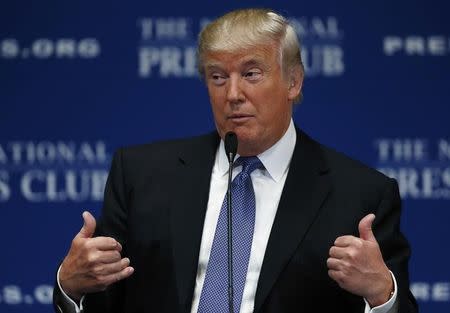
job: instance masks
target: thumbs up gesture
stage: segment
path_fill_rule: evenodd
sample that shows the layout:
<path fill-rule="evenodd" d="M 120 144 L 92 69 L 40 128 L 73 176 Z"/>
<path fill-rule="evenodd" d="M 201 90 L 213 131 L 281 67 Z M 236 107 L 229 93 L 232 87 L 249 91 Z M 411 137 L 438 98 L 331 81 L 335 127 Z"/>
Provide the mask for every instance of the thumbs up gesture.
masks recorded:
<path fill-rule="evenodd" d="M 75 300 L 79 300 L 86 293 L 101 291 L 113 283 L 128 277 L 134 272 L 133 268 L 129 266 L 130 262 L 129 258 L 122 258 L 121 253 L 122 247 L 114 238 L 108 237 L 92 237 L 96 227 L 96 222 L 94 217 L 88 212 L 83 213 L 84 224 L 80 231 L 73 239 L 70 250 L 62 263 L 59 274 L 59 279 L 61 286 L 65 293 Z"/>
<path fill-rule="evenodd" d="M 338 283 L 340 287 L 354 294 L 364 297 L 372 307 L 380 305 L 388 301 L 390 294 L 393 289 L 393 281 L 388 269 L 384 261 L 377 241 L 372 231 L 372 224 L 375 218 L 375 214 L 369 214 L 360 220 L 358 227 L 359 231 L 359 238 L 350 235 L 338 237 L 330 249 L 327 261 L 328 271 L 329 276 Z"/>

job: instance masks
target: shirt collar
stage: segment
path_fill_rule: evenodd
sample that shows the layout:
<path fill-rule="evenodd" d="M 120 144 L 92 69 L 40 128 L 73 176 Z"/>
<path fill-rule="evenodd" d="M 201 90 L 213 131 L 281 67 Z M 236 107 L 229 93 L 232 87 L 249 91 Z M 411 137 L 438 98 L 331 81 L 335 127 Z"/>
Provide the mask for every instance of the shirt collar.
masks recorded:
<path fill-rule="evenodd" d="M 289 127 L 283 136 L 271 147 L 259 155 L 258 156 L 271 178 L 278 182 L 287 170 L 293 153 L 297 138 L 293 120 L 291 119 Z M 217 153 L 217 170 L 220 175 L 227 175 L 229 163 L 225 151 L 223 139 L 222 141 L 221 139 Z M 240 156 L 237 154 L 236 159 Z"/>

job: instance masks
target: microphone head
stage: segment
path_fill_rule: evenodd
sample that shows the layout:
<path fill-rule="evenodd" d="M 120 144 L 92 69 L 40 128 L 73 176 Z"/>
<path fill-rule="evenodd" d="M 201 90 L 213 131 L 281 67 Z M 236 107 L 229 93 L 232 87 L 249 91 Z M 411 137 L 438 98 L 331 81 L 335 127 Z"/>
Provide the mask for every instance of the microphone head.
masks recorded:
<path fill-rule="evenodd" d="M 238 141 L 237 137 L 235 133 L 231 131 L 230 131 L 226 133 L 224 141 L 225 147 L 225 149 L 229 162 L 233 162 L 235 156 L 237 152 L 238 145 Z"/>

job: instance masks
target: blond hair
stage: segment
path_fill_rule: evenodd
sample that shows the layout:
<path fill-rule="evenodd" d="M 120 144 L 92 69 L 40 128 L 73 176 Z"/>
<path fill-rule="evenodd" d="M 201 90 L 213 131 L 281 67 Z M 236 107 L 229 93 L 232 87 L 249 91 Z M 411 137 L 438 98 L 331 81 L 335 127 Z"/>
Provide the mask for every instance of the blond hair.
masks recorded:
<path fill-rule="evenodd" d="M 284 78 L 287 79 L 292 71 L 299 67 L 303 76 L 304 70 L 300 50 L 300 45 L 294 29 L 285 17 L 268 9 L 239 9 L 228 13 L 218 18 L 209 24 L 200 32 L 197 52 L 198 62 L 198 70 L 201 77 L 204 78 L 204 63 L 206 53 L 222 51 L 227 52 L 236 52 L 243 49 L 250 49 L 262 45 L 276 44 L 279 48 L 279 60 L 282 70 Z M 302 98 L 301 92 L 294 102 L 300 102 Z"/>

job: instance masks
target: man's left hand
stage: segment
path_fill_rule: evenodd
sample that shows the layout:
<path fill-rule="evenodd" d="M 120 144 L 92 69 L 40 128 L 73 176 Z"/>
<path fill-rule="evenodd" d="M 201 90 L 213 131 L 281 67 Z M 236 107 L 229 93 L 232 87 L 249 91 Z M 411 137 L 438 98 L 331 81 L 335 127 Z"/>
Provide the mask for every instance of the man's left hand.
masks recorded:
<path fill-rule="evenodd" d="M 328 273 L 330 277 L 338 283 L 340 287 L 354 294 L 364 297 L 370 305 L 372 307 L 378 306 L 388 301 L 393 287 L 393 282 L 389 270 L 384 261 L 377 241 L 372 231 L 372 224 L 375 218 L 375 214 L 369 214 L 360 221 L 358 226 L 360 237 L 355 237 L 350 235 L 338 237 L 335 241 L 329 252 L 330 257 L 327 259 Z"/>

